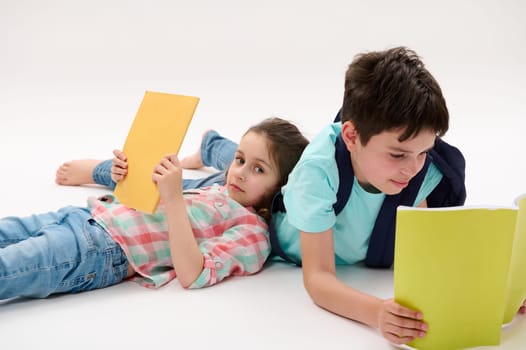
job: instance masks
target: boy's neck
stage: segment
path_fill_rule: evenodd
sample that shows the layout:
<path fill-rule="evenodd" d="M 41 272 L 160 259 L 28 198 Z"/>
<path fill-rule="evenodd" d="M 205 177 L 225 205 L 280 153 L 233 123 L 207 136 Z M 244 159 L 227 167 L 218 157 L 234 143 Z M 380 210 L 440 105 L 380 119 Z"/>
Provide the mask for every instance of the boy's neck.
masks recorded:
<path fill-rule="evenodd" d="M 360 185 L 366 192 L 376 194 L 382 192 L 375 187 L 369 183 L 361 183 L 359 182 Z"/>

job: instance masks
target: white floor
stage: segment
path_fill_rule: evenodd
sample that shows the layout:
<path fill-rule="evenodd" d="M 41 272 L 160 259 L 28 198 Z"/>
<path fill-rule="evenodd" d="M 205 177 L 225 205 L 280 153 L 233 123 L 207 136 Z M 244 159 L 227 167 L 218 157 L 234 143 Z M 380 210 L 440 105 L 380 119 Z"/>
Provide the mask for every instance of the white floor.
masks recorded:
<path fill-rule="evenodd" d="M 451 128 L 445 139 L 462 148 L 467 160 L 468 204 L 510 205 L 515 197 L 526 191 L 525 139 L 523 135 L 526 109 L 526 4 L 519 1 L 442 1 L 425 4 L 417 0 L 366 2 L 350 0 L 316 2 L 276 0 L 258 1 L 137 1 L 0 0 L 0 199 L 0 217 L 53 210 L 65 205 L 84 205 L 87 196 L 105 193 L 105 189 L 60 187 L 54 184 L 54 171 L 64 160 L 80 158 L 109 158 L 113 148 L 121 148 L 145 90 L 159 91 L 200 96 L 201 100 L 180 154 L 188 154 L 197 147 L 201 132 L 212 127 L 237 140 L 249 125 L 273 114 L 295 121 L 310 136 L 332 119 L 342 101 L 344 71 L 356 53 L 404 45 L 417 51 L 442 87 L 451 114 Z M 90 349 L 95 346 L 137 348 L 170 348 L 184 345 L 199 349 L 211 344 L 218 348 L 288 349 L 299 348 L 392 349 L 374 330 L 316 308 L 303 289 L 300 270 L 284 264 L 272 264 L 256 276 L 230 280 L 212 288 L 185 292 L 176 281 L 158 291 L 151 291 L 129 282 L 100 291 L 41 300 L 0 303 L 0 348 L 5 349 Z M 350 267 L 338 270 L 344 280 L 365 291 L 383 297 L 392 297 L 392 272 Z M 504 331 L 501 346 L 487 348 L 518 349 L 526 347 L 526 317 L 520 317 Z"/>

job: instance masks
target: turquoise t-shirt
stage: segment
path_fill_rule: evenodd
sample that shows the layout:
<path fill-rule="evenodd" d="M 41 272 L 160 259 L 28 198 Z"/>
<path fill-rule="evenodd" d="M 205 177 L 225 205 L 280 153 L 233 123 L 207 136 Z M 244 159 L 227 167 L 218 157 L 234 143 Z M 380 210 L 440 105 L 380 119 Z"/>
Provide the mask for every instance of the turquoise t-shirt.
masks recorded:
<path fill-rule="evenodd" d="M 385 193 L 371 193 L 364 190 L 355 177 L 350 197 L 346 205 L 340 214 L 336 216 L 333 209 L 340 180 L 334 155 L 336 138 L 341 130 L 341 123 L 334 123 L 325 128 L 313 139 L 305 150 L 296 166 L 289 176 L 288 183 L 282 189 L 286 213 L 275 213 L 272 220 L 277 233 L 280 244 L 285 253 L 294 259 L 301 260 L 299 231 L 317 233 L 333 228 L 335 257 L 337 264 L 353 264 L 365 259 L 369 241 L 376 219 L 385 197 Z M 442 178 L 442 173 L 431 162 L 414 204 L 418 204 L 426 198 L 438 184 Z"/>

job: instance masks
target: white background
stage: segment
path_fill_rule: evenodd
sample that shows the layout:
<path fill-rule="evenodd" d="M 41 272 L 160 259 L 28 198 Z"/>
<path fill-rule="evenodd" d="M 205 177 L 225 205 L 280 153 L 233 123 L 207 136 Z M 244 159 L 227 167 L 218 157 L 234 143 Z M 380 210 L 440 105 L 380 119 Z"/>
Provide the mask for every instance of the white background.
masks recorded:
<path fill-rule="evenodd" d="M 54 184 L 55 169 L 65 160 L 83 158 L 109 158 L 113 148 L 121 148 L 145 90 L 200 96 L 201 100 L 180 153 L 194 152 L 203 131 L 211 127 L 237 140 L 247 127 L 268 116 L 279 115 L 295 122 L 310 136 L 332 120 L 342 101 L 344 72 L 356 53 L 404 45 L 416 50 L 440 84 L 450 110 L 451 126 L 445 139 L 458 146 L 467 159 L 468 204 L 510 205 L 515 197 L 526 191 L 524 120 L 526 107 L 526 4 L 521 0 L 481 1 L 371 1 L 203 0 L 93 1 L 0 0 L 0 217 L 53 210 L 68 204 L 84 205 L 87 195 L 106 193 L 104 189 L 60 187 Z M 190 343 L 197 349 L 213 343 L 219 348 L 310 348 L 390 349 L 389 345 L 373 330 L 315 308 L 303 289 L 300 270 L 280 264 L 271 266 L 257 276 L 233 280 L 203 291 L 183 291 L 177 281 L 158 291 L 149 291 L 130 282 L 96 292 L 37 301 L 25 301 L 0 305 L 0 346 L 4 349 L 54 348 L 59 349 L 123 346 L 134 349 L 143 346 L 170 348 Z M 342 278 L 366 291 L 382 297 L 392 296 L 392 272 L 352 268 L 341 269 Z M 515 349 L 526 342 L 526 322 L 522 320 L 504 331 L 502 348 Z"/>

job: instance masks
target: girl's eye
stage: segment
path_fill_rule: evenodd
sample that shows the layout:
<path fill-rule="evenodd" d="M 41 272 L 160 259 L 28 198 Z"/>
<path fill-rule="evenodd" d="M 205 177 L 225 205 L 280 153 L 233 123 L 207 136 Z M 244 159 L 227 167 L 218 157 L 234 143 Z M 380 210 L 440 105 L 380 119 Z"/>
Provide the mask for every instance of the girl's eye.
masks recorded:
<path fill-rule="evenodd" d="M 245 163 L 245 160 L 244 159 L 240 157 L 236 157 L 236 159 L 235 159 L 238 164 L 242 164 L 241 165 Z"/>
<path fill-rule="evenodd" d="M 263 168 L 256 166 L 255 168 L 255 172 L 258 174 L 263 174 L 264 172 Z"/>

